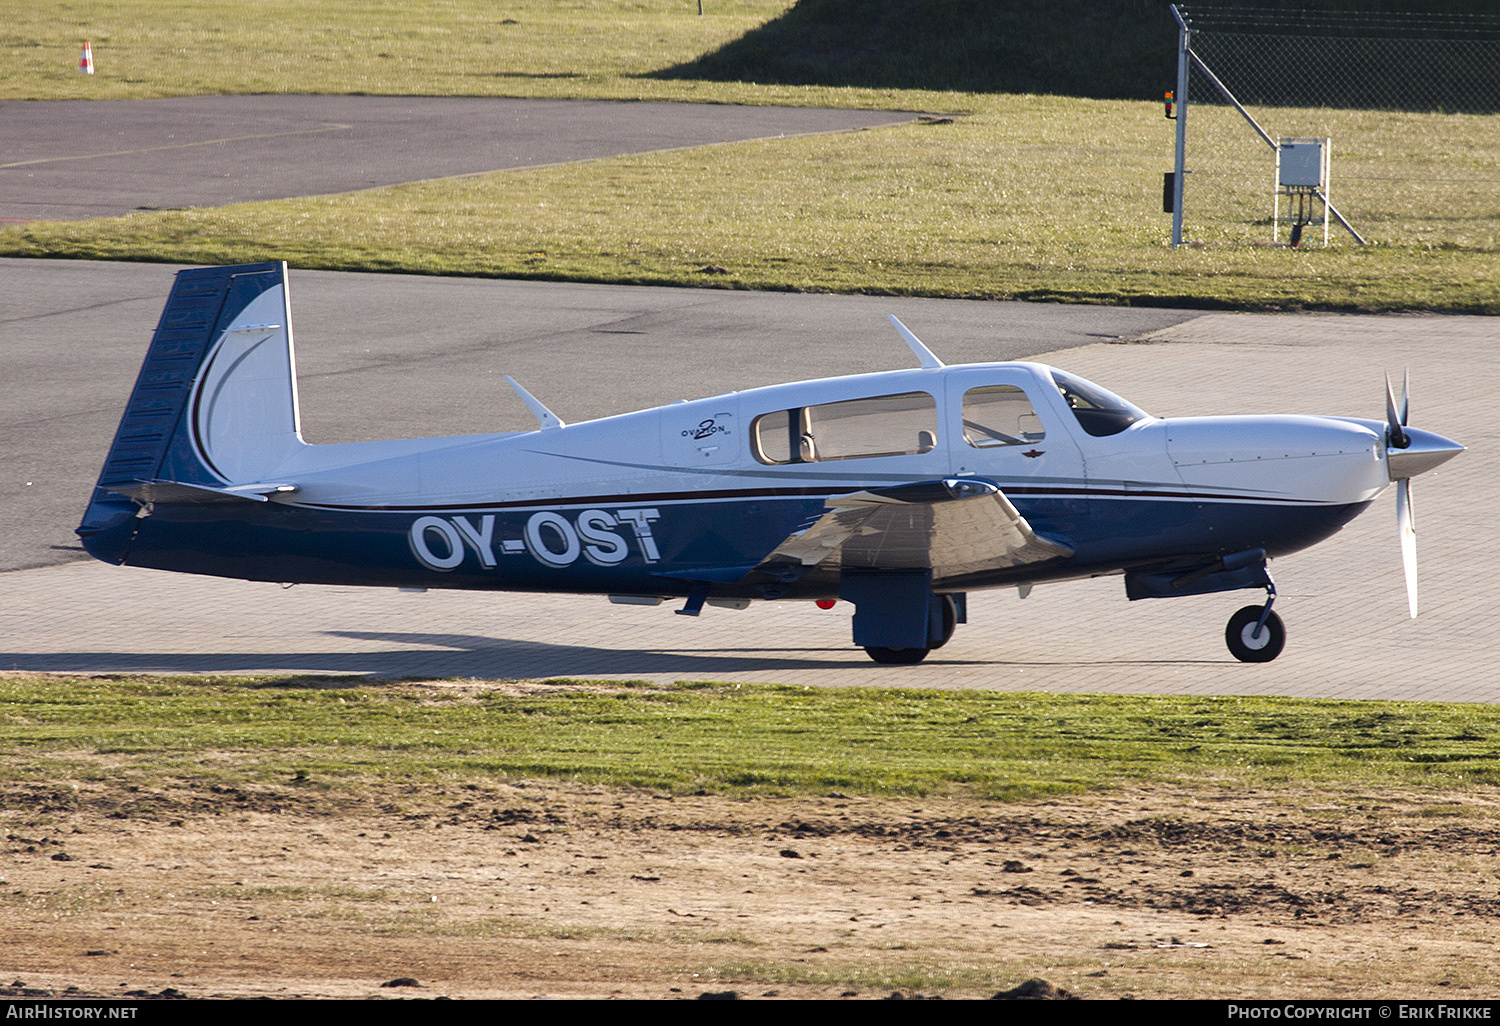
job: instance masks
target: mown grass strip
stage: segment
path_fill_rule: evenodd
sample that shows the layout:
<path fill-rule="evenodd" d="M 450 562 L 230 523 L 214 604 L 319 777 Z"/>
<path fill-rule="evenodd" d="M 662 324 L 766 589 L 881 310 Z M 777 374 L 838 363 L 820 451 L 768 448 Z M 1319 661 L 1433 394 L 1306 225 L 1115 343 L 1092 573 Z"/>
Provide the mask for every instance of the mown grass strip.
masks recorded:
<path fill-rule="evenodd" d="M 1245 244 L 1271 212 L 1266 193 L 1224 191 L 1204 225 L 1189 224 L 1205 244 L 1174 250 L 1166 246 L 1171 220 L 1160 212 L 1160 167 L 1170 163 L 1170 135 L 1154 105 L 1038 97 L 988 97 L 983 112 L 945 124 L 916 124 L 839 135 L 749 142 L 397 186 L 347 194 L 74 222 L 35 223 L 0 231 L 0 255 L 139 260 L 210 264 L 286 259 L 296 267 L 641 284 L 1260 309 L 1419 310 L 1500 314 L 1500 217 L 1491 194 L 1439 173 L 1450 150 L 1484 154 L 1500 167 L 1500 117 L 1405 116 L 1399 135 L 1442 130 L 1447 145 L 1411 172 L 1430 177 L 1418 185 L 1380 180 L 1382 157 L 1343 160 L 1340 203 L 1378 244 L 1297 250 Z M 1347 134 L 1375 131 L 1368 112 L 1343 112 Z M 1194 187 L 1207 197 L 1211 178 Z"/>
<path fill-rule="evenodd" d="M 610 99 L 700 99 L 712 102 L 739 102 L 766 90 L 734 84 L 660 81 L 642 77 L 655 70 L 693 59 L 784 12 L 792 0 L 705 0 L 703 17 L 691 0 L 445 0 L 414 5 L 404 0 L 259 0 L 251 7 L 214 0 L 113 0 L 109 4 L 51 5 L 0 0 L 0 99 L 135 99 L 190 95 L 273 93 L 556 97 Z M 91 41 L 97 73 L 84 76 L 77 71 L 81 42 Z M 792 97 L 802 91 L 790 87 L 776 92 Z"/>
<path fill-rule="evenodd" d="M 1022 694 L 864 688 L 828 690 L 776 685 L 681 685 L 666 689 L 605 682 L 556 682 L 548 693 L 525 696 L 345 680 L 206 678 L 38 679 L 14 676 L 0 681 L 0 771 L 13 780 L 72 780 L 306 783 L 342 788 L 407 779 L 558 778 L 606 785 L 739 794 L 967 794 L 1010 800 L 1098 790 L 1138 781 L 1354 787 L 1468 787 L 1500 783 L 1500 708 L 1476 705 L 1275 699 Z"/>

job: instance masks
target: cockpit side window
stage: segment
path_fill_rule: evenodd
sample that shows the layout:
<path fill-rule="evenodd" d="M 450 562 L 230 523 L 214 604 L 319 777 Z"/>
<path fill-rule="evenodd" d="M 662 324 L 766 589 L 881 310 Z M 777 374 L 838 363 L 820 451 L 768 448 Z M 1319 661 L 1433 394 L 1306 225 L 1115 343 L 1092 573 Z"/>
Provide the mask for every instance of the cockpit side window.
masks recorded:
<path fill-rule="evenodd" d="M 972 447 L 981 448 L 1028 444 L 1044 439 L 1045 431 L 1032 405 L 1021 388 L 1011 385 L 994 385 L 969 389 L 964 393 L 962 411 L 964 438 Z"/>
<path fill-rule="evenodd" d="M 760 462 L 774 465 L 884 456 L 923 454 L 935 448 L 937 439 L 937 418 L 935 397 L 923 391 L 835 402 L 768 413 L 756 418 L 752 426 L 755 456 Z"/>
<path fill-rule="evenodd" d="M 1094 437 L 1105 437 L 1119 433 L 1137 421 L 1149 419 L 1149 415 L 1120 397 L 1093 383 L 1062 371 L 1052 370 L 1052 377 L 1064 399 L 1085 432 Z"/>

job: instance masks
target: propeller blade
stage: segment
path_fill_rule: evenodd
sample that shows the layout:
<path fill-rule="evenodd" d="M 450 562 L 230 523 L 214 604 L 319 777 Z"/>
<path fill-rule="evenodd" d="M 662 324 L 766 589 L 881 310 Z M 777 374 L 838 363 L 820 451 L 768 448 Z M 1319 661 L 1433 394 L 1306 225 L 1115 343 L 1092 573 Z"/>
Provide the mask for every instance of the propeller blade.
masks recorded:
<path fill-rule="evenodd" d="M 1404 370 L 1403 381 L 1403 390 L 1399 410 L 1400 422 L 1403 427 L 1409 425 L 1409 391 L 1410 381 L 1409 368 Z"/>
<path fill-rule="evenodd" d="M 1416 542 L 1409 478 L 1403 478 L 1397 482 L 1397 522 L 1408 600 L 1410 616 L 1415 619 L 1418 614 L 1418 596 Z"/>
<path fill-rule="evenodd" d="M 1404 391 L 1400 414 L 1397 409 L 1388 373 L 1386 379 L 1387 419 L 1388 424 L 1387 443 L 1390 448 L 1403 449 L 1408 447 L 1409 441 L 1404 429 L 1407 398 Z"/>

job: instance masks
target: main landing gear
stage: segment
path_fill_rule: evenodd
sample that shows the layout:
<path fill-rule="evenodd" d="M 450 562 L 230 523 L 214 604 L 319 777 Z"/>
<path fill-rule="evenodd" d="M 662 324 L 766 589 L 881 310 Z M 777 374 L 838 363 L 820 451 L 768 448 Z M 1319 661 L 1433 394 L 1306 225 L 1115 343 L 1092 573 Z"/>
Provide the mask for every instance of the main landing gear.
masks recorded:
<path fill-rule="evenodd" d="M 1227 646 L 1235 658 L 1243 662 L 1270 662 L 1281 653 L 1285 643 L 1285 629 L 1281 619 L 1272 609 L 1276 594 L 1274 584 L 1269 584 L 1267 600 L 1263 607 L 1247 606 L 1240 609 L 1229 620 L 1225 634 Z"/>
<path fill-rule="evenodd" d="M 927 648 L 895 648 L 866 646 L 865 650 L 871 659 L 877 663 L 885 665 L 914 665 L 924 660 L 930 651 L 940 648 L 950 640 L 956 628 L 958 618 L 956 603 L 952 595 L 944 594 L 934 596 L 940 605 L 941 625 L 941 633 L 938 639 Z"/>

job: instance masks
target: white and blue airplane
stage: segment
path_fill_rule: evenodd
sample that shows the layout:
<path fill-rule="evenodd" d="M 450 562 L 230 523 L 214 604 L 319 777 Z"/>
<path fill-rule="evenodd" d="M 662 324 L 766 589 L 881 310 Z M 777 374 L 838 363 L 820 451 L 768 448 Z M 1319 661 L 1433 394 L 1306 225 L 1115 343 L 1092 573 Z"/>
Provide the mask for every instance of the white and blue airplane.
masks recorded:
<path fill-rule="evenodd" d="M 601 594 L 624 604 L 686 600 L 679 613 L 696 616 L 705 604 L 741 609 L 754 600 L 851 601 L 854 639 L 877 663 L 914 664 L 948 641 L 976 590 L 1121 574 L 1131 600 L 1263 588 L 1266 600 L 1237 611 L 1225 630 L 1229 650 L 1243 662 L 1269 662 L 1285 644 L 1267 561 L 1330 537 L 1394 482 L 1411 616 L 1418 610 L 1409 481 L 1464 450 L 1457 442 L 1407 426 L 1407 397 L 1396 403 L 1387 380 L 1385 421 L 1325 416 L 1233 416 L 1157 419 L 1095 384 L 1049 366 L 1027 362 L 946 366 L 892 317 L 921 367 L 765 387 L 570 425 L 507 377 L 540 422 L 534 431 L 312 446 L 302 441 L 285 263 L 182 270 L 171 293 L 78 533 L 90 554 L 110 563 L 262 581 Z"/>

